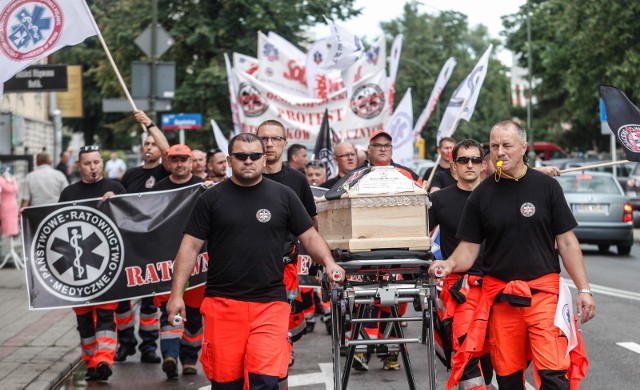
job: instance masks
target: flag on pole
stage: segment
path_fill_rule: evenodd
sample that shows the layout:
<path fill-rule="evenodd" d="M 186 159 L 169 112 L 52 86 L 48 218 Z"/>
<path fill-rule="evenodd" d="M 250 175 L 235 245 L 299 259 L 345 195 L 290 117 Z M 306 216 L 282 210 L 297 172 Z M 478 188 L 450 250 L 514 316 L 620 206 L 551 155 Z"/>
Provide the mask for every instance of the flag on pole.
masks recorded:
<path fill-rule="evenodd" d="M 387 79 L 387 85 L 389 89 L 390 109 L 390 113 L 392 113 L 394 104 L 395 88 L 395 83 L 397 75 L 399 64 L 400 57 L 402 49 L 403 36 L 404 35 L 400 34 L 395 37 L 392 45 L 391 52 L 389 59 L 389 75 Z"/>
<path fill-rule="evenodd" d="M 418 137 L 429 119 L 435 108 L 443 90 L 447 83 L 457 63 L 453 57 L 450 57 L 446 62 L 440 72 L 430 96 L 426 105 L 419 117 L 414 126 L 414 137 Z"/>
<path fill-rule="evenodd" d="M 332 34 L 331 43 L 325 65 L 328 69 L 337 69 L 341 71 L 345 71 L 359 59 L 363 53 L 363 46 L 359 38 L 343 27 L 337 24 L 332 20 L 324 18 L 330 27 Z"/>
<path fill-rule="evenodd" d="M 211 123 L 214 136 L 215 140 L 218 147 L 224 154 L 224 155 L 228 157 L 228 141 L 215 121 L 215 120 L 211 119 Z M 231 168 L 228 164 L 227 169 L 226 175 L 228 177 L 232 175 Z"/>
<path fill-rule="evenodd" d="M 413 114 L 411 88 L 409 88 L 401 101 L 387 125 L 386 130 L 391 134 L 393 141 L 393 154 L 394 162 L 405 166 L 409 166 L 413 163 L 414 148 L 413 125 Z"/>
<path fill-rule="evenodd" d="M 236 135 L 240 134 L 242 131 L 239 114 L 239 109 L 237 95 L 236 93 L 237 89 L 229 58 L 227 54 L 228 53 L 224 53 L 225 64 L 226 68 L 228 83 L 229 95 L 230 103 L 232 114 L 232 119 L 234 127 L 233 134 Z"/>
<path fill-rule="evenodd" d="M 32 63 L 55 52 L 63 47 L 80 43 L 89 37 L 100 33 L 85 0 L 66 1 L 52 0 L 47 1 L 25 0 L 0 0 L 0 70 L 0 87 L 9 79 Z"/>
<path fill-rule="evenodd" d="M 448 105 L 438 129 L 437 142 L 444 137 L 448 137 L 452 136 L 456 129 L 459 120 L 463 119 L 469 122 L 474 111 L 477 100 L 488 69 L 488 65 L 489 57 L 494 45 L 490 45 L 471 72 L 456 89 Z"/>
<path fill-rule="evenodd" d="M 327 179 L 333 178 L 335 175 L 333 164 L 333 153 L 332 132 L 329 124 L 328 111 L 326 108 L 324 114 L 321 124 L 320 130 L 319 130 L 314 149 L 314 158 L 324 162 L 327 173 Z"/>
<path fill-rule="evenodd" d="M 613 133 L 623 148 L 626 158 L 631 161 L 640 162 L 640 110 L 636 105 L 632 103 L 624 93 L 615 87 L 604 85 L 600 87 L 600 94 L 604 102 L 607 122 Z"/>
<path fill-rule="evenodd" d="M 353 86 L 364 77 L 381 70 L 386 71 L 386 40 L 384 36 L 381 36 L 378 40 L 378 44 L 371 46 L 357 62 L 343 72 L 342 77 L 347 93 L 348 98 L 350 99 L 353 93 Z"/>

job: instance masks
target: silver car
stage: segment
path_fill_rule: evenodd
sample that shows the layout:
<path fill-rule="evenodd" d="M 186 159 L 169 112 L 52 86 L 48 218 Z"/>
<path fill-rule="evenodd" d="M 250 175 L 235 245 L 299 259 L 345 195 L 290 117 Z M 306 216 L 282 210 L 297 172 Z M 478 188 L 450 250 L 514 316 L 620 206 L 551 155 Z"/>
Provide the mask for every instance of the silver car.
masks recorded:
<path fill-rule="evenodd" d="M 612 174 L 590 171 L 565 173 L 556 178 L 564 191 L 565 197 L 578 223 L 578 227 L 574 231 L 579 242 L 585 244 L 596 244 L 600 252 L 607 252 L 610 245 L 616 245 L 618 255 L 629 255 L 633 242 L 633 224 L 632 209 L 620 185 Z"/>

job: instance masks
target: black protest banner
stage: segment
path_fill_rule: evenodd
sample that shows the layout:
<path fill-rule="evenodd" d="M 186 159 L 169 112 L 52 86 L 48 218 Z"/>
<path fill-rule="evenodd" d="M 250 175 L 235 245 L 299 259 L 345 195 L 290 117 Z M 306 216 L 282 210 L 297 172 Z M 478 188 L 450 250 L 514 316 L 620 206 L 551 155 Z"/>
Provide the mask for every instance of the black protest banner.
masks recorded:
<path fill-rule="evenodd" d="M 602 85 L 600 88 L 600 93 L 604 103 L 606 112 L 607 122 L 613 133 L 617 138 L 619 143 L 623 146 L 623 150 L 627 159 L 631 161 L 640 161 L 640 109 L 630 101 L 624 93 L 615 87 Z"/>
<path fill-rule="evenodd" d="M 36 309 L 82 306 L 117 301 L 170 292 L 174 259 L 182 240 L 183 231 L 197 200 L 204 189 L 200 184 L 176 190 L 114 196 L 104 202 L 99 199 L 60 203 L 46 206 L 28 207 L 22 211 L 23 246 L 25 255 L 30 309 Z M 189 282 L 191 288 L 206 283 L 208 260 L 206 253 L 201 252 Z"/>

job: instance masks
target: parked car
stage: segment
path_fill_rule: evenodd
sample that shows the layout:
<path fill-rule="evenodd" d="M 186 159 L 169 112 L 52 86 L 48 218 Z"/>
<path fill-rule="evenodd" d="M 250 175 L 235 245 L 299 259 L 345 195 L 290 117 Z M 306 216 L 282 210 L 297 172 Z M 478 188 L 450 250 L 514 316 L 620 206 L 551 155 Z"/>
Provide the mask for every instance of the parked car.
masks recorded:
<path fill-rule="evenodd" d="M 414 160 L 413 164 L 411 168 L 415 172 L 422 178 L 426 172 L 429 168 L 434 166 L 435 162 L 431 160 L 425 159 L 427 160 Z"/>
<path fill-rule="evenodd" d="M 607 252 L 610 246 L 616 244 L 618 255 L 629 255 L 633 242 L 633 232 L 632 209 L 618 181 L 609 173 L 587 171 L 566 173 L 556 178 L 563 189 L 565 197 L 578 223 L 578 227 L 573 230 L 579 242 L 585 244 L 596 244 L 600 252 Z"/>
<path fill-rule="evenodd" d="M 554 143 L 550 142 L 538 141 L 540 142 L 534 142 L 534 150 L 537 155 L 541 155 L 543 160 L 557 159 L 569 157 L 568 153 L 563 150 L 560 146 Z M 529 145 L 527 145 L 527 154 L 529 151 Z"/>
<path fill-rule="evenodd" d="M 561 170 L 601 164 L 610 163 L 612 160 L 576 159 L 561 159 L 559 160 L 552 160 L 547 162 L 543 165 L 550 165 L 558 167 Z M 635 169 L 639 163 L 633 162 L 627 162 L 622 164 L 616 165 L 616 178 L 623 189 L 627 189 L 627 182 L 631 174 Z M 607 167 L 587 168 L 590 171 L 613 173 L 613 166 L 605 166 Z"/>

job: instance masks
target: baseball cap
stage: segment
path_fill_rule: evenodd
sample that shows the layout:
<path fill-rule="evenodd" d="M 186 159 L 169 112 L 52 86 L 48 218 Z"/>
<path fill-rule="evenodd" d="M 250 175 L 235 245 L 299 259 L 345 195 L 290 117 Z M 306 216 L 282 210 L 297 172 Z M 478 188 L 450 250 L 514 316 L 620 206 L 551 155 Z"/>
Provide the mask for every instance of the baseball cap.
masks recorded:
<path fill-rule="evenodd" d="M 379 129 L 372 133 L 370 137 L 370 141 L 379 136 L 379 135 L 383 135 L 387 137 L 388 139 L 392 141 L 393 139 L 390 133 L 382 129 Z"/>
<path fill-rule="evenodd" d="M 192 156 L 191 150 L 187 145 L 181 144 L 177 144 L 172 146 L 171 146 L 167 154 L 167 157 L 178 156 L 188 157 L 191 158 Z"/>

